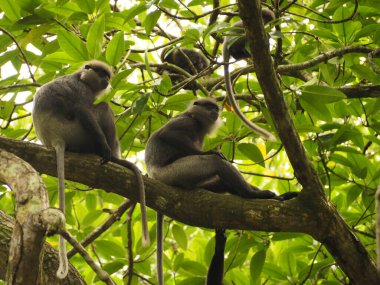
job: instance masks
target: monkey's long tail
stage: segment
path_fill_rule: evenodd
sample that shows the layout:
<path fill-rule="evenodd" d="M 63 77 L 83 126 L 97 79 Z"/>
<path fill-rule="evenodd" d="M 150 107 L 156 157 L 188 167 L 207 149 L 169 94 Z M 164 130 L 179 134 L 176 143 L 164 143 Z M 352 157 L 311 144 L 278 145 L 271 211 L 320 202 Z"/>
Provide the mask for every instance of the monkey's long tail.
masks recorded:
<path fill-rule="evenodd" d="M 59 198 L 59 207 L 65 216 L 65 196 L 64 181 L 65 177 L 64 170 L 64 158 L 65 144 L 61 142 L 54 146 L 56 152 L 57 166 L 58 181 L 59 185 L 58 184 Z M 60 234 L 59 239 L 59 267 L 56 274 L 59 279 L 63 279 L 67 276 L 69 267 L 68 265 L 68 261 L 66 253 L 66 243 L 64 238 Z"/>
<path fill-rule="evenodd" d="M 258 126 L 249 120 L 242 112 L 235 98 L 230 76 L 229 69 L 229 63 L 230 55 L 228 49 L 228 42 L 226 37 L 223 44 L 223 52 L 224 70 L 225 82 L 227 94 L 229 100 L 235 112 L 245 125 L 252 130 L 266 139 L 270 141 L 276 141 L 275 136 L 266 130 Z"/>
<path fill-rule="evenodd" d="M 164 285 L 163 266 L 163 241 L 164 243 L 163 236 L 163 225 L 164 215 L 158 212 L 157 211 L 156 226 L 157 246 L 156 248 L 157 252 L 156 257 L 157 255 L 157 273 L 158 285 Z"/>
<path fill-rule="evenodd" d="M 142 227 L 142 242 L 144 246 L 148 246 L 150 244 L 149 231 L 147 221 L 145 191 L 145 186 L 142 175 L 140 171 L 136 165 L 126 160 L 121 159 L 113 157 L 112 156 L 111 161 L 128 168 L 134 172 L 137 180 L 137 184 L 139 191 L 139 196 L 141 213 Z"/>

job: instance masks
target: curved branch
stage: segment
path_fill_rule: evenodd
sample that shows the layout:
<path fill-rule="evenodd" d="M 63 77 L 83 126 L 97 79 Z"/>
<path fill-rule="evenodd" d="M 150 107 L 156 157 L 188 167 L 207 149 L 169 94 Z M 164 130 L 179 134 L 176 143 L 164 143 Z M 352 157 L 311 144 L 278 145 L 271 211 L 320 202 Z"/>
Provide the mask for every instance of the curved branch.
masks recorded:
<path fill-rule="evenodd" d="M 232 195 L 217 194 L 200 189 L 188 191 L 166 185 L 150 178 L 144 177 L 146 188 L 146 202 L 149 207 L 181 222 L 198 227 L 274 231 L 303 232 L 315 235 L 317 227 L 319 233 L 321 227 L 313 218 L 314 212 L 308 210 L 299 201 L 295 200 L 280 202 L 273 200 L 248 200 Z M 65 167 L 67 174 L 67 179 L 79 182 L 92 187 L 101 189 L 118 194 L 135 202 L 139 201 L 133 172 L 118 165 L 111 163 L 100 165 L 101 158 L 94 155 L 88 155 L 68 153 L 65 156 Z M 19 156 L 30 163 L 38 171 L 49 175 L 56 176 L 56 160 L 54 151 L 36 144 L 0 137 L 0 147 Z M 220 209 L 225 209 L 221 213 Z"/>
<path fill-rule="evenodd" d="M 10 37 L 12 40 L 16 45 L 21 54 L 24 61 L 27 66 L 30 76 L 30 77 L 35 84 L 36 81 L 33 74 L 31 70 L 30 64 L 24 52 L 14 36 L 9 32 L 5 29 L 1 27 L 0 26 L 0 31 L 1 31 Z"/>

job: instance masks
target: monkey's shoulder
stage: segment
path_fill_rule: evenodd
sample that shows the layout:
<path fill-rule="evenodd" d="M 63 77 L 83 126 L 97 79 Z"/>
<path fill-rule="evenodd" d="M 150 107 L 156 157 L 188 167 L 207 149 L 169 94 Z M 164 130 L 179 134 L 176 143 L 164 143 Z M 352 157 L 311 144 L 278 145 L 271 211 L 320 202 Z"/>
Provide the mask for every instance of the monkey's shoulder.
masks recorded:
<path fill-rule="evenodd" d="M 80 97 L 79 95 L 87 94 L 92 91 L 87 85 L 80 81 L 78 73 L 67 75 L 59 77 L 50 82 L 47 83 L 40 87 L 40 89 L 36 92 L 40 96 L 50 96 L 61 97 L 67 100 L 81 100 L 82 97 L 88 97 L 85 95 Z"/>

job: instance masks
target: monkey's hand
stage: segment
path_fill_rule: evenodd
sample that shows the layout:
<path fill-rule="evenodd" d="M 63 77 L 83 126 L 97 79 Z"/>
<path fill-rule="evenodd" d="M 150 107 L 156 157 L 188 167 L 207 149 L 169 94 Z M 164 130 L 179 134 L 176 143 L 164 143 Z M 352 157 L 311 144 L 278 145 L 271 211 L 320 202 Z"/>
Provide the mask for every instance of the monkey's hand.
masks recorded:
<path fill-rule="evenodd" d="M 284 200 L 288 200 L 294 198 L 298 196 L 298 192 L 289 192 L 285 193 L 277 197 L 281 197 L 283 201 Z"/>
<path fill-rule="evenodd" d="M 104 164 L 110 161 L 112 156 L 112 151 L 108 145 L 103 145 L 102 148 L 102 157 L 101 164 Z"/>
<path fill-rule="evenodd" d="M 217 150 L 210 150 L 204 153 L 207 154 L 213 154 L 217 155 L 224 160 L 228 161 L 228 160 L 224 155 L 224 154 Z"/>

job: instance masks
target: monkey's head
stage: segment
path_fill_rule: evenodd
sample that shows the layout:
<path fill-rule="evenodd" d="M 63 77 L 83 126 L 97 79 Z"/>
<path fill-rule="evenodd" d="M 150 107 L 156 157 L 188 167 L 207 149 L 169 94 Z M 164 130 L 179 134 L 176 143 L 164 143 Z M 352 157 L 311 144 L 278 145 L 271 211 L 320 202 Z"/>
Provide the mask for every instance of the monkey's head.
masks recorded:
<path fill-rule="evenodd" d="M 110 67 L 106 63 L 99 61 L 94 60 L 87 63 L 80 71 L 80 80 L 86 84 L 96 93 L 106 89 L 109 85 L 109 81 L 112 75 L 112 71 Z"/>
<path fill-rule="evenodd" d="M 219 126 L 219 119 L 220 109 L 215 100 L 210 98 L 203 98 L 195 100 L 187 111 L 190 116 L 195 119 L 201 124 L 204 129 L 206 133 L 209 133 Z"/>

